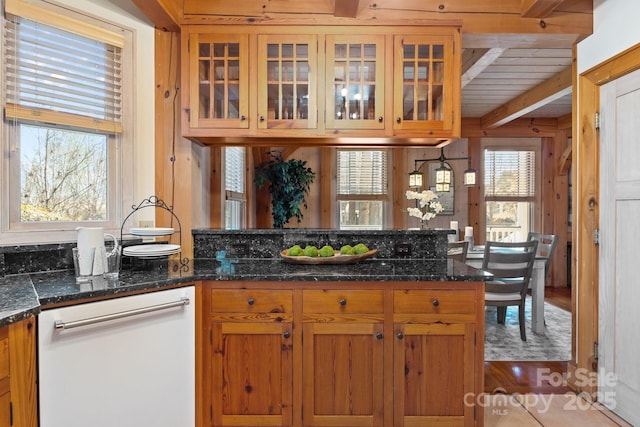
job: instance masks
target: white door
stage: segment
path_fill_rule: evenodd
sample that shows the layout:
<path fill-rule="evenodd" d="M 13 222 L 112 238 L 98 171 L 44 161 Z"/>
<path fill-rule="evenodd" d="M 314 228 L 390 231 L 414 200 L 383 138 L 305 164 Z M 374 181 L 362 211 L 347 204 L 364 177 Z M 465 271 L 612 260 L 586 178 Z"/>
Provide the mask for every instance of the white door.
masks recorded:
<path fill-rule="evenodd" d="M 605 85 L 601 89 L 600 189 L 599 302 L 599 400 L 633 425 L 640 425 L 640 363 L 638 357 L 640 353 L 640 335 L 637 328 L 640 323 L 640 278 L 637 268 L 640 233 L 640 71 L 636 71 Z"/>

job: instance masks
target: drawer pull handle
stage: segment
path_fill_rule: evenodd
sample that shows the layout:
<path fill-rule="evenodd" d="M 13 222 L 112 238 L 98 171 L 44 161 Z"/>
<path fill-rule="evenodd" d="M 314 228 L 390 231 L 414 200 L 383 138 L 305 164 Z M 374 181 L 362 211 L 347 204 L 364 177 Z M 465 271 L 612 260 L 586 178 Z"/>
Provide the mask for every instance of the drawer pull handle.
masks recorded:
<path fill-rule="evenodd" d="M 383 117 L 381 116 L 378 117 L 378 122 L 381 123 L 383 122 Z"/>
<path fill-rule="evenodd" d="M 375 335 L 376 339 L 381 340 L 383 338 L 383 334 L 381 332 L 377 332 Z"/>
<path fill-rule="evenodd" d="M 283 334 L 283 336 L 286 340 L 287 339 L 290 337 L 290 333 L 289 331 L 285 331 Z"/>
<path fill-rule="evenodd" d="M 402 340 L 404 337 L 403 333 L 400 331 L 396 333 L 398 334 L 396 335 L 399 340 Z"/>
<path fill-rule="evenodd" d="M 347 303 L 346 299 L 341 299 L 340 298 L 339 303 L 341 306 L 345 306 Z"/>
<path fill-rule="evenodd" d="M 434 307 L 438 307 L 440 303 L 439 302 L 437 299 L 434 299 L 432 303 Z"/>
<path fill-rule="evenodd" d="M 240 119 L 241 121 L 245 121 L 246 119 L 247 118 L 243 115 L 239 117 L 241 118 Z"/>
<path fill-rule="evenodd" d="M 402 120 L 401 117 L 397 117 L 396 120 L 396 121 L 398 124 L 401 123 Z"/>
<path fill-rule="evenodd" d="M 247 301 L 248 305 L 252 306 L 253 304 L 254 306 L 255 300 L 253 298 L 249 298 Z"/>

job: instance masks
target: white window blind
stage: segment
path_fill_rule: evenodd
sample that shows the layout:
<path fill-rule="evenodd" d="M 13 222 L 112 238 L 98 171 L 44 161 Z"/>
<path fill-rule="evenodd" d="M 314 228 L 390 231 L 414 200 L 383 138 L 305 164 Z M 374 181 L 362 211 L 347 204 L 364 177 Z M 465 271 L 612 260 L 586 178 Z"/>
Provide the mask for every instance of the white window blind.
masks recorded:
<path fill-rule="evenodd" d="M 227 147 L 224 149 L 225 157 L 225 190 L 240 193 L 245 193 L 245 148 L 239 147 Z"/>
<path fill-rule="evenodd" d="M 5 92 L 6 96 L 5 115 L 16 120 L 40 121 L 110 133 L 122 133 L 122 51 L 120 47 L 18 16 L 8 15 L 4 34 L 5 50 Z"/>
<path fill-rule="evenodd" d="M 520 151 L 496 150 L 486 149 L 484 158 L 485 164 L 484 168 L 485 172 L 485 199 L 492 200 L 509 198 L 532 199 L 535 195 L 535 168 L 536 158 L 534 151 Z"/>
<path fill-rule="evenodd" d="M 387 194 L 387 152 L 378 150 L 353 151 L 343 150 L 338 150 L 337 167 L 338 195 L 383 195 Z"/>

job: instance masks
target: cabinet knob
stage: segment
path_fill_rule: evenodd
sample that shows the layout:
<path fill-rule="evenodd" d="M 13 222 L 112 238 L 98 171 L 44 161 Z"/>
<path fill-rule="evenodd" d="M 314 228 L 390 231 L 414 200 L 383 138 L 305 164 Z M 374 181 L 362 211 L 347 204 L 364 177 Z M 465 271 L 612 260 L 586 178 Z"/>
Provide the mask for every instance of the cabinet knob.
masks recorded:
<path fill-rule="evenodd" d="M 383 117 L 381 116 L 378 117 L 378 122 L 381 123 L 383 122 Z"/>
<path fill-rule="evenodd" d="M 403 333 L 400 330 L 396 335 L 399 340 L 402 340 L 404 337 Z"/>
<path fill-rule="evenodd" d="M 401 117 L 397 117 L 396 120 L 397 123 L 401 123 L 402 119 L 401 121 Z"/>
<path fill-rule="evenodd" d="M 290 333 L 289 331 L 285 331 L 283 334 L 283 336 L 286 340 L 287 339 L 290 337 Z"/>
<path fill-rule="evenodd" d="M 377 332 L 375 335 L 376 339 L 381 340 L 383 338 L 383 334 L 381 332 Z"/>
<path fill-rule="evenodd" d="M 247 118 L 243 115 L 239 117 L 241 118 L 240 119 L 241 121 L 245 121 L 246 119 Z"/>
<path fill-rule="evenodd" d="M 434 299 L 432 303 L 434 307 L 438 307 L 439 305 L 439 301 L 436 299 Z"/>
<path fill-rule="evenodd" d="M 340 298 L 339 303 L 341 306 L 345 306 L 347 303 L 346 299 L 341 299 Z"/>
<path fill-rule="evenodd" d="M 265 117 L 262 115 L 259 116 L 259 121 L 263 122 L 265 121 Z"/>
<path fill-rule="evenodd" d="M 255 301 L 253 298 L 249 298 L 247 301 L 248 305 L 254 305 Z"/>

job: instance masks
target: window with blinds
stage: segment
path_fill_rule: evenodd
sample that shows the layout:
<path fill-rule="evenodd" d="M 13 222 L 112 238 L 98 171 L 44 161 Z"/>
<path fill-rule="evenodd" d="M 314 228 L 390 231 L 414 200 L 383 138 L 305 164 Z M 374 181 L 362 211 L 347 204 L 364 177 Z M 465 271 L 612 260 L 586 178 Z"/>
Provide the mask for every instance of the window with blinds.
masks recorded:
<path fill-rule="evenodd" d="M 224 229 L 237 229 L 244 228 L 245 224 L 246 196 L 246 189 L 245 174 L 246 164 L 245 155 L 246 149 L 242 147 L 224 147 L 225 165 L 225 174 L 224 178 L 225 188 L 225 204 Z"/>
<path fill-rule="evenodd" d="M 352 151 L 338 150 L 338 195 L 383 195 L 387 194 L 387 151 Z"/>
<path fill-rule="evenodd" d="M 121 48 L 48 25 L 10 14 L 6 22 L 4 38 L 5 50 L 5 113 L 7 117 L 19 120 L 30 120 L 43 121 L 95 131 L 121 133 L 122 99 Z"/>
<path fill-rule="evenodd" d="M 89 17 L 48 5 L 41 6 L 19 0 L 6 0 L 2 39 L 3 49 L 2 94 L 6 143 L 2 145 L 5 152 L 10 147 L 20 156 L 5 156 L 3 162 L 9 173 L 9 190 L 2 199 L 8 206 L 9 219 L 2 231 L 74 230 L 79 225 L 88 224 L 107 227 L 119 226 L 118 211 L 124 197 L 129 197 L 129 190 L 123 191 L 122 173 L 131 174 L 131 161 L 121 158 L 124 108 L 124 87 L 130 88 L 131 71 L 124 72 L 124 59 L 130 60 L 131 50 L 125 45 L 131 40 L 130 31 L 93 20 Z M 126 151 L 131 151 L 127 142 Z"/>
<path fill-rule="evenodd" d="M 485 200 L 512 198 L 525 199 L 533 199 L 535 195 L 535 169 L 536 157 L 534 151 L 500 151 L 487 149 L 485 152 L 484 165 L 485 163 Z"/>
<path fill-rule="evenodd" d="M 534 206 L 536 199 L 536 152 L 532 150 L 522 150 L 487 148 L 484 152 L 484 175 L 486 222 L 486 241 L 521 241 L 526 240 L 528 233 L 532 228 L 534 216 Z"/>
<path fill-rule="evenodd" d="M 384 224 L 388 199 L 387 151 L 379 150 L 337 150 L 337 196 L 339 208 L 340 229 L 384 229 Z"/>

